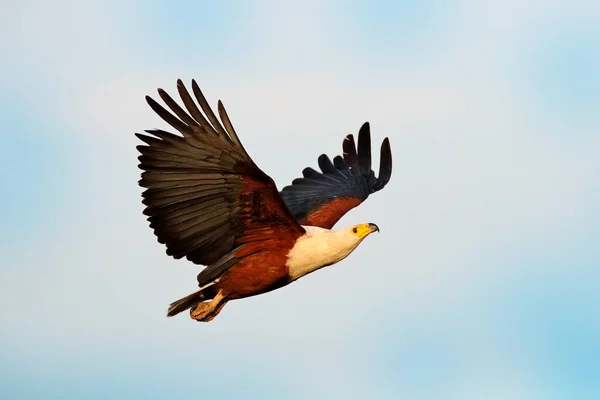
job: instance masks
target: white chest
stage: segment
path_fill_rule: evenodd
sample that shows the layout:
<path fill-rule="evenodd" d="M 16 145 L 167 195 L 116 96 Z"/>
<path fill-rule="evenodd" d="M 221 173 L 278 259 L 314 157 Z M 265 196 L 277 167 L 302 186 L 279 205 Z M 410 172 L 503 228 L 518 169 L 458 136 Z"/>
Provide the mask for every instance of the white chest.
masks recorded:
<path fill-rule="evenodd" d="M 288 259 L 286 264 L 289 270 L 289 275 L 292 280 L 295 280 L 321 268 L 338 262 L 345 258 L 355 249 L 359 242 L 352 237 L 342 232 L 334 231 L 313 227 L 303 227 L 308 231 L 305 235 L 299 238 L 295 245 L 288 254 Z"/>

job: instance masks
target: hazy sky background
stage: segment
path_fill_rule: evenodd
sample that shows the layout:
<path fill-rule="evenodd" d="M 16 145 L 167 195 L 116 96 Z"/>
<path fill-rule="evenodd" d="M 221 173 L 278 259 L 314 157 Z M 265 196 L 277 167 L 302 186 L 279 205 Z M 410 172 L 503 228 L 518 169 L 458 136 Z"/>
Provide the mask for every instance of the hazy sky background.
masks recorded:
<path fill-rule="evenodd" d="M 600 1 L 469 1 L 413 0 L 392 2 L 322 1 L 283 2 L 123 1 L 3 1 L 0 17 L 0 120 L 1 124 L 0 195 L 0 398 L 147 399 L 193 398 L 506 399 L 596 399 L 600 391 Z M 342 138 L 370 120 L 375 149 L 389 135 L 395 157 L 391 184 L 345 217 L 338 226 L 374 221 L 382 228 L 342 263 L 315 273 L 279 291 L 229 304 L 211 324 L 193 323 L 187 315 L 166 319 L 167 304 L 195 289 L 198 266 L 168 258 L 142 217 L 134 132 L 166 126 L 147 106 L 143 97 L 161 87 L 176 95 L 176 78 L 197 79 L 212 106 L 221 98 L 243 143 L 256 161 L 282 188 L 323 153 L 340 154 Z"/>

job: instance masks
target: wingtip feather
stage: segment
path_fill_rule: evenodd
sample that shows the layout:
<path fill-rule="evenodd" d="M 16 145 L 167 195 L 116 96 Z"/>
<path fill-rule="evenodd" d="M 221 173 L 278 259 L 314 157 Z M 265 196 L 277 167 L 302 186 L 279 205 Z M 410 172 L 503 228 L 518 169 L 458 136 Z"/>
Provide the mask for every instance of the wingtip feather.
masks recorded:
<path fill-rule="evenodd" d="M 345 138 L 343 142 L 343 157 L 347 164 L 353 169 L 358 169 L 357 155 L 356 150 L 356 146 L 353 134 L 348 134 Z"/>
<path fill-rule="evenodd" d="M 369 175 L 371 168 L 371 145 L 370 126 L 369 122 L 365 122 L 361 127 L 359 131 L 358 138 L 358 161 L 360 173 L 365 176 Z"/>
<path fill-rule="evenodd" d="M 380 162 L 379 173 L 372 191 L 378 191 L 385 187 L 389 181 L 391 177 L 392 169 L 392 157 L 390 143 L 389 139 L 386 137 L 383 141 L 381 146 L 380 153 Z"/>

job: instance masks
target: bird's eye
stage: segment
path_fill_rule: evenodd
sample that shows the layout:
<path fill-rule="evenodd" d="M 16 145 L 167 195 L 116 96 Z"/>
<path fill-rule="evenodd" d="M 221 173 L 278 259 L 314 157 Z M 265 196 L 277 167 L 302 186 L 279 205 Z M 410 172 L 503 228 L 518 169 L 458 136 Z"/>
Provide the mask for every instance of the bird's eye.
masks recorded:
<path fill-rule="evenodd" d="M 353 233 L 357 233 L 357 228 L 354 228 L 352 229 Z"/>

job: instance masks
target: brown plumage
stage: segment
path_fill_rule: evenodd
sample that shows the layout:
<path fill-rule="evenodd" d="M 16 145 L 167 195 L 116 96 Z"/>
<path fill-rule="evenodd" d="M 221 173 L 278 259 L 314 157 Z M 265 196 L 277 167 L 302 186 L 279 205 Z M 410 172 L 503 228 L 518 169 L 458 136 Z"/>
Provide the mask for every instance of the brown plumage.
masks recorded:
<path fill-rule="evenodd" d="M 138 146 L 140 167 L 143 171 L 140 185 L 147 189 L 142 194 L 145 212 L 159 242 L 166 245 L 167 253 L 175 258 L 186 258 L 194 263 L 208 266 L 197 275 L 200 290 L 171 304 L 167 315 L 171 316 L 190 308 L 192 319 L 211 321 L 228 301 L 263 293 L 288 284 L 301 266 L 290 271 L 289 255 L 300 239 L 306 236 L 306 229 L 299 223 L 330 228 L 349 210 L 362 202 L 368 193 L 357 196 L 327 198 L 327 192 L 316 208 L 302 217 L 291 212 L 272 179 L 257 166 L 246 152 L 233 127 L 221 102 L 218 103 L 219 122 L 195 81 L 192 81 L 192 92 L 200 108 L 179 79 L 177 88 L 185 109 L 180 106 L 161 88 L 157 92 L 171 111 L 165 109 L 150 97 L 146 97 L 148 104 L 160 117 L 178 131 L 182 136 L 159 130 L 149 130 L 144 134 L 135 134 L 146 144 Z M 370 140 L 369 136 L 368 171 L 362 166 L 354 186 L 364 192 L 372 189 L 361 175 L 370 171 Z M 365 160 L 365 135 L 360 134 L 358 158 Z M 354 170 L 337 162 L 340 176 L 351 177 Z M 293 189 L 294 194 L 303 197 L 303 188 Z M 366 236 L 373 228 L 364 228 L 360 234 Z M 349 160 L 355 163 L 354 155 L 350 153 Z M 388 179 L 391 171 L 391 158 L 390 154 Z M 331 172 L 332 164 L 325 172 Z"/>
<path fill-rule="evenodd" d="M 331 229 L 339 219 L 348 212 L 348 211 L 362 203 L 362 199 L 355 197 L 337 197 L 313 210 L 309 215 L 299 221 L 303 225 L 317 226 L 322 228 Z"/>

